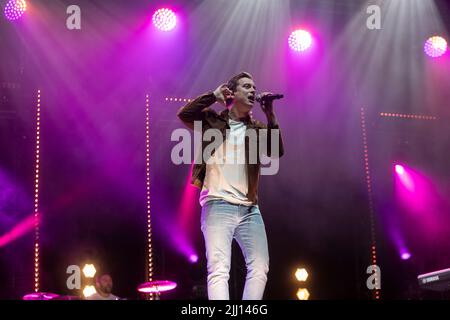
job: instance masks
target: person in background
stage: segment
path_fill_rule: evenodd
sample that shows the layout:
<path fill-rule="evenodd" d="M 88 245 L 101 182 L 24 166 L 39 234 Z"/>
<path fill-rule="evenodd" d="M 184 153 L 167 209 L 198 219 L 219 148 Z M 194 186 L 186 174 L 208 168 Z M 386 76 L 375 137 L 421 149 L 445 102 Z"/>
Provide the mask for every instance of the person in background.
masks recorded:
<path fill-rule="evenodd" d="M 120 298 L 113 294 L 112 295 L 113 283 L 112 277 L 108 274 L 102 274 L 96 277 L 96 290 L 97 292 L 90 296 L 85 299 L 87 300 L 119 300 Z"/>

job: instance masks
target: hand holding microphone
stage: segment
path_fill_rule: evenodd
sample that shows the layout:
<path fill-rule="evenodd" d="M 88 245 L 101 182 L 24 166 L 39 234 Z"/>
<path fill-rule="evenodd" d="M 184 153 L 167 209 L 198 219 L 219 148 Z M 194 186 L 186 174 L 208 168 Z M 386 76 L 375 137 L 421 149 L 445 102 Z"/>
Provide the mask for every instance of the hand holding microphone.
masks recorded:
<path fill-rule="evenodd" d="M 256 97 L 256 101 L 260 103 L 262 109 L 266 116 L 271 117 L 273 116 L 273 101 L 284 97 L 284 95 L 280 94 L 274 94 L 270 92 L 264 92 L 262 93 L 257 95 Z"/>

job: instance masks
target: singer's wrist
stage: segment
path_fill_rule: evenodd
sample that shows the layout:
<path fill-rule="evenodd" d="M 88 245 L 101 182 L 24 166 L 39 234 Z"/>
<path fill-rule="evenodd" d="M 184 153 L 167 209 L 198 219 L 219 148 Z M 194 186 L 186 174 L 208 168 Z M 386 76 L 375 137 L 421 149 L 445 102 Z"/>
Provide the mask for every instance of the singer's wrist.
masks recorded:
<path fill-rule="evenodd" d="M 266 113 L 268 127 L 274 127 L 278 126 L 278 122 L 274 113 L 273 112 L 271 113 Z"/>

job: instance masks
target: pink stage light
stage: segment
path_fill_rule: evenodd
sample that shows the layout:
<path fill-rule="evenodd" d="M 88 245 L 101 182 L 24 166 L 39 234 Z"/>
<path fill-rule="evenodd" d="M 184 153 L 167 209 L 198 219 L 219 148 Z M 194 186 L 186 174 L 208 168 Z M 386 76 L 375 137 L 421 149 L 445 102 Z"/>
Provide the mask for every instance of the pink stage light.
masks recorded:
<path fill-rule="evenodd" d="M 442 196 L 438 186 L 435 181 L 425 175 L 425 174 L 405 165 L 405 173 L 402 175 L 395 175 L 395 190 L 399 208 L 411 219 L 421 227 L 415 230 L 423 233 L 417 237 L 423 236 L 424 238 L 433 237 L 440 232 L 444 232 L 446 223 L 441 215 L 442 210 L 447 207 L 446 200 Z M 402 245 L 400 245 L 400 256 L 404 253 L 409 251 Z"/>
<path fill-rule="evenodd" d="M 394 166 L 396 174 L 398 180 L 409 193 L 414 192 L 416 188 L 415 186 L 415 182 L 410 173 L 403 165 L 397 164 Z"/>
<path fill-rule="evenodd" d="M 403 260 L 407 260 L 411 258 L 411 254 L 409 252 L 405 252 L 401 254 L 401 259 Z"/>
<path fill-rule="evenodd" d="M 189 261 L 192 263 L 194 263 L 198 262 L 198 256 L 195 254 L 191 254 L 189 257 Z"/>
<path fill-rule="evenodd" d="M 184 189 L 178 209 L 179 214 L 177 223 L 181 229 L 175 237 L 178 237 L 178 241 L 181 243 L 177 245 L 178 250 L 192 263 L 196 263 L 198 261 L 198 257 L 195 253 L 196 251 L 192 243 L 189 239 L 193 239 L 193 235 L 191 235 L 193 228 L 193 221 L 195 221 L 196 206 L 198 202 L 197 188 L 191 185 L 190 181 L 194 164 L 192 164 L 190 168 L 189 173 L 186 178 Z"/>
<path fill-rule="evenodd" d="M 154 26 L 158 29 L 162 31 L 170 31 L 175 28 L 177 21 L 176 14 L 171 10 L 167 8 L 161 8 L 156 11 L 153 15 L 152 19 Z"/>
<path fill-rule="evenodd" d="M 405 172 L 405 170 L 403 166 L 401 165 L 397 165 L 399 164 L 395 165 L 395 172 L 399 175 L 403 175 Z"/>
<path fill-rule="evenodd" d="M 299 29 L 294 31 L 289 35 L 288 42 L 291 49 L 298 52 L 303 52 L 310 48 L 312 44 L 312 38 L 311 34 L 307 31 L 305 30 Z"/>
<path fill-rule="evenodd" d="M 439 36 L 433 36 L 428 39 L 425 43 L 424 48 L 425 53 L 429 56 L 433 58 L 436 58 L 441 56 L 445 54 L 447 50 L 447 43 L 445 39 Z"/>
<path fill-rule="evenodd" d="M 35 223 L 35 219 L 34 215 L 31 215 L 26 218 L 20 222 L 11 230 L 3 235 L 0 236 L 0 248 L 5 246 L 11 242 L 17 239 L 34 229 Z"/>

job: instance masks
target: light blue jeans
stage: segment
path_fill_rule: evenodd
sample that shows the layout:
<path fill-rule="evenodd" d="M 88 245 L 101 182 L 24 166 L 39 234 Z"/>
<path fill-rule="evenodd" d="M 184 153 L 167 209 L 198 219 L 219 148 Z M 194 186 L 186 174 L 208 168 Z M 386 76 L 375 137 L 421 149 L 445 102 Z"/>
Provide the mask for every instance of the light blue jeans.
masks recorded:
<path fill-rule="evenodd" d="M 212 300 L 229 300 L 229 289 L 228 284 L 231 261 L 232 242 L 235 238 L 243 253 L 247 269 L 247 273 L 242 300 L 262 300 L 269 268 L 269 259 L 266 233 L 264 224 L 258 205 L 248 206 L 232 204 L 224 200 L 210 200 L 203 206 L 201 217 L 201 229 L 204 235 L 207 261 L 207 276 L 208 298 Z"/>

